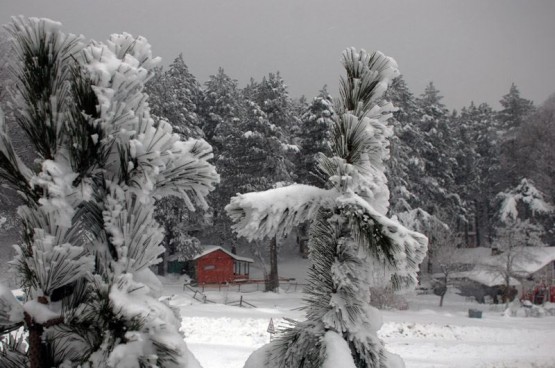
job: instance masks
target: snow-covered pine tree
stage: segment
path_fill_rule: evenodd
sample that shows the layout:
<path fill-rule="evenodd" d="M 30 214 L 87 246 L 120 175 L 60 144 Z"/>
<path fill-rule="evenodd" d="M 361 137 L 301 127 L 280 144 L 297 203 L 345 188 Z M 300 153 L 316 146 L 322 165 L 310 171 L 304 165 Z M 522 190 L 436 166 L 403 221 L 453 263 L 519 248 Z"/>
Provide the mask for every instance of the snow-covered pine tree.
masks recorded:
<path fill-rule="evenodd" d="M 522 264 L 538 261 L 527 251 L 527 247 L 535 247 L 553 245 L 553 234 L 547 233 L 553 229 L 555 207 L 545 199 L 544 194 L 538 190 L 530 180 L 524 178 L 516 187 L 498 194 L 496 198 L 497 217 L 496 232 L 492 245 L 500 254 L 495 263 L 488 265 L 489 271 L 501 277 L 504 282 L 505 300 L 509 301 L 510 278 L 522 279 L 529 276 L 522 268 Z"/>
<path fill-rule="evenodd" d="M 301 117 L 302 123 L 300 129 L 299 139 L 300 147 L 300 154 L 298 159 L 297 178 L 298 183 L 320 186 L 324 184 L 315 173 L 317 157 L 318 153 L 329 154 L 330 146 L 329 139 L 335 113 L 333 103 L 333 99 L 324 86 L 317 97 L 316 96 Z"/>
<path fill-rule="evenodd" d="M 469 107 L 464 107 L 459 115 L 449 120 L 453 138 L 453 144 L 452 151 L 457 163 L 453 168 L 454 180 L 454 190 L 461 198 L 463 204 L 466 230 L 473 226 L 476 234 L 475 246 L 482 246 L 490 243 L 493 236 L 492 230 L 494 211 L 491 204 L 496 194 L 495 174 L 499 169 L 498 138 L 495 123 L 495 116 L 491 107 L 485 103 L 478 105 L 471 103 Z M 459 230 L 463 230 L 462 226 Z"/>
<path fill-rule="evenodd" d="M 388 156 L 387 141 L 392 132 L 386 123 L 394 106 L 380 100 L 392 80 L 399 73 L 395 61 L 379 52 L 369 53 L 348 48 L 343 54 L 343 63 L 348 76 L 341 79 L 341 97 L 336 107 L 331 136 L 331 155 L 319 155 L 318 165 L 327 182 L 326 189 L 298 184 L 262 192 L 242 194 L 233 198 L 226 210 L 235 222 L 235 229 L 239 235 L 254 239 L 286 234 L 299 223 L 311 220 L 309 285 L 306 289 L 307 321 L 292 322 L 292 326 L 283 330 L 280 337 L 253 354 L 246 363 L 246 367 L 343 367 L 401 367 L 403 362 L 387 353 L 376 334 L 381 325 L 379 312 L 369 305 L 369 289 L 372 283 L 370 265 L 379 264 L 386 269 L 395 285 L 415 283 L 418 266 L 426 252 L 427 240 L 423 235 L 408 230 L 395 221 L 385 217 L 388 207 L 388 195 L 383 162 Z"/>
<path fill-rule="evenodd" d="M 522 163 L 521 159 L 523 155 L 519 155 L 517 143 L 517 136 L 521 127 L 534 111 L 534 107 L 533 102 L 522 97 L 519 90 L 515 84 L 512 84 L 508 94 L 504 95 L 500 101 L 503 108 L 497 115 L 497 128 L 501 133 L 501 138 L 499 144 L 500 167 L 497 176 L 498 185 L 496 189 L 501 192 L 507 188 L 516 186 L 522 178 Z"/>
<path fill-rule="evenodd" d="M 18 209 L 24 225 L 24 234 L 15 263 L 28 299 L 21 310 L 1 292 L 0 309 L 11 313 L 0 313 L 1 327 L 24 324 L 29 333 L 28 350 L 17 344 L 3 345 L 1 362 L 4 367 L 74 367 L 87 368 L 200 367 L 189 351 L 179 330 L 179 316 L 168 306 L 155 298 L 160 285 L 149 268 L 160 261 L 163 232 L 153 216 L 155 199 L 170 195 L 182 197 L 192 210 L 195 204 L 206 206 L 204 198 L 219 178 L 209 160 L 212 150 L 206 142 L 194 140 L 182 141 L 165 120 L 154 124 L 143 88 L 158 60 L 151 56 L 150 46 L 144 38 L 126 34 L 112 35 L 106 43 L 92 42 L 87 44 L 79 37 L 62 33 L 60 24 L 51 20 L 18 17 L 9 26 L 19 58 L 14 64 L 18 85 L 18 123 L 28 136 L 40 158 L 40 168 L 35 172 L 25 166 L 14 152 L 2 120 L 0 126 L 0 173 L 21 196 L 26 204 Z"/>
<path fill-rule="evenodd" d="M 214 148 L 216 153 L 224 145 L 226 128 L 222 125 L 231 124 L 236 124 L 244 115 L 244 99 L 241 92 L 238 87 L 237 82 L 225 73 L 223 68 L 219 68 L 217 74 L 211 75 L 205 85 L 203 92 L 204 97 L 200 107 L 203 123 L 203 129 L 206 139 Z"/>
<path fill-rule="evenodd" d="M 513 83 L 510 88 L 509 92 L 499 101 L 503 108 L 502 110 L 498 112 L 498 117 L 501 127 L 507 132 L 522 125 L 525 121 L 525 118 L 531 114 L 534 109 L 534 105 L 532 101 L 521 97 L 518 87 Z"/>
<path fill-rule="evenodd" d="M 423 206 L 419 193 L 423 193 L 421 180 L 424 176 L 424 161 L 421 156 L 425 141 L 422 132 L 414 125 L 418 122 L 419 110 L 414 95 L 412 94 L 401 74 L 392 83 L 384 97 L 397 108 L 389 122 L 395 131 L 390 140 L 390 157 L 387 162 L 386 173 L 391 194 L 390 203 L 390 212 L 394 214 L 411 210 Z"/>
<path fill-rule="evenodd" d="M 417 126 L 423 137 L 423 145 L 420 149 L 420 155 L 424 162 L 424 170 L 425 176 L 419 180 L 421 192 L 417 196 L 424 198 L 425 204 L 421 207 L 432 214 L 439 208 L 449 208 L 455 213 L 459 213 L 461 204 L 458 197 L 454 192 L 453 168 L 455 164 L 452 151 L 453 145 L 451 133 L 448 124 L 448 111 L 443 103 L 439 91 L 431 81 L 424 91 L 416 101 L 421 113 Z"/>
<path fill-rule="evenodd" d="M 292 116 L 293 110 L 292 101 L 290 100 L 285 82 L 281 77 L 279 71 L 275 73 L 269 73 L 256 87 L 253 101 L 257 103 L 261 109 L 267 116 L 269 121 L 284 130 L 285 133 L 289 133 L 294 117 Z"/>
<path fill-rule="evenodd" d="M 281 77 L 279 71 L 275 73 L 270 73 L 258 84 L 252 85 L 254 88 L 253 102 L 257 104 L 265 115 L 273 130 L 279 130 L 281 143 L 281 161 L 280 166 L 286 170 L 281 176 L 282 178 L 275 181 L 274 183 L 283 184 L 278 182 L 291 182 L 295 177 L 295 161 L 297 160 L 299 148 L 294 144 L 294 136 L 298 135 L 298 128 L 300 124 L 299 117 L 295 116 L 296 109 L 289 96 L 285 82 Z M 279 277 L 277 268 L 279 247 L 278 238 L 270 239 L 269 250 L 270 269 L 266 284 L 266 291 L 275 291 L 279 286 Z"/>
<path fill-rule="evenodd" d="M 205 231 L 202 235 L 204 239 L 208 239 L 213 244 L 222 244 L 234 238 L 231 228 L 231 222 L 224 209 L 231 197 L 237 193 L 237 188 L 246 177 L 239 178 L 235 176 L 248 170 L 248 162 L 238 161 L 244 158 L 239 156 L 242 152 L 243 126 L 246 122 L 246 101 L 235 80 L 228 76 L 220 67 L 218 73 L 210 76 L 209 80 L 205 83 L 204 96 L 200 111 L 204 122 L 203 129 L 206 139 L 214 149 L 214 162 L 221 179 L 219 184 L 209 197 L 212 210 L 212 226 L 208 235 Z M 238 165 L 246 165 L 241 169 L 235 168 Z"/>
<path fill-rule="evenodd" d="M 280 183 L 293 182 L 290 175 L 292 162 L 288 159 L 289 146 L 285 142 L 285 134 L 281 128 L 270 123 L 266 115 L 255 102 L 246 101 L 246 116 L 235 126 L 230 126 L 229 135 L 226 141 L 225 150 L 218 158 L 217 164 L 221 167 L 222 182 L 218 189 L 227 196 L 228 202 L 236 193 L 242 193 L 266 190 L 271 188 Z M 277 248 L 275 253 L 270 253 L 270 257 L 277 259 Z M 264 257 L 264 248 L 260 248 L 260 256 Z M 271 291 L 274 287 L 267 286 Z"/>
<path fill-rule="evenodd" d="M 171 122 L 176 132 L 186 139 L 191 138 L 202 138 L 204 135 L 202 128 L 203 123 L 199 117 L 199 105 L 203 98 L 202 90 L 194 75 L 190 73 L 181 53 L 164 72 L 160 67 L 156 71 L 156 76 L 148 83 L 146 92 L 151 96 L 150 104 L 153 116 L 158 119 L 162 119 Z"/>
<path fill-rule="evenodd" d="M 297 130 L 300 125 L 300 118 L 295 115 L 296 110 L 294 105 L 289 96 L 285 82 L 281 77 L 279 72 L 275 73 L 269 73 L 268 77 L 264 77 L 262 81 L 258 84 L 251 84 L 253 91 L 252 97 L 246 96 L 258 105 L 260 109 L 265 115 L 269 123 L 274 126 L 280 131 L 282 146 L 284 150 L 284 163 L 287 168 L 289 177 L 294 178 L 294 166 L 295 156 L 299 151 L 298 147 L 294 144 L 294 137 L 298 134 Z"/>
<path fill-rule="evenodd" d="M 499 193 L 496 197 L 497 219 L 497 228 L 498 232 L 502 228 L 512 227 L 515 223 L 527 221 L 540 233 L 539 237 L 552 240 L 552 233 L 549 237 L 547 232 L 552 230 L 554 223 L 554 218 L 555 206 L 548 201 L 543 193 L 537 189 L 533 183 L 528 179 L 524 178 L 517 186 L 506 191 Z"/>

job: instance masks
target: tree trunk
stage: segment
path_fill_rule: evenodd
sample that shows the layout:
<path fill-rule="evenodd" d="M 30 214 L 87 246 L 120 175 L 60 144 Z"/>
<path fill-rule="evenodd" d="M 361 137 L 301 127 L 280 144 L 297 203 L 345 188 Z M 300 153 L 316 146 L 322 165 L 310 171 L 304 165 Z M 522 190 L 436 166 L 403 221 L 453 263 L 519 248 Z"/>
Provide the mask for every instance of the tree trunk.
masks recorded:
<path fill-rule="evenodd" d="M 445 294 L 444 292 L 442 295 L 441 293 L 439 306 L 441 307 L 443 306 L 443 302 Z"/>
<path fill-rule="evenodd" d="M 474 201 L 475 209 L 475 214 L 474 218 L 475 224 L 475 246 L 480 248 L 481 244 L 481 238 L 480 240 L 481 234 L 480 230 L 479 217 L 480 210 L 477 199 Z"/>
<path fill-rule="evenodd" d="M 446 268 L 442 267 L 444 273 L 443 286 L 442 291 L 440 294 L 440 301 L 439 306 L 441 307 L 443 306 L 444 296 L 446 295 L 448 282 L 448 274 L 445 269 Z"/>
<path fill-rule="evenodd" d="M 266 286 L 266 291 L 276 291 L 279 287 L 278 265 L 277 252 L 277 239 L 275 236 L 270 242 L 270 270 L 267 281 Z"/>
<path fill-rule="evenodd" d="M 164 276 L 167 274 L 168 256 L 168 250 L 166 247 L 166 249 L 162 255 L 162 263 L 161 261 L 158 265 L 158 274 L 162 276 Z"/>
<path fill-rule="evenodd" d="M 41 361 L 45 360 L 42 353 L 43 352 L 42 335 L 43 331 L 43 327 L 32 319 L 32 317 L 25 312 L 25 319 L 29 332 L 29 353 L 28 351 L 29 358 L 30 368 L 40 368 Z"/>

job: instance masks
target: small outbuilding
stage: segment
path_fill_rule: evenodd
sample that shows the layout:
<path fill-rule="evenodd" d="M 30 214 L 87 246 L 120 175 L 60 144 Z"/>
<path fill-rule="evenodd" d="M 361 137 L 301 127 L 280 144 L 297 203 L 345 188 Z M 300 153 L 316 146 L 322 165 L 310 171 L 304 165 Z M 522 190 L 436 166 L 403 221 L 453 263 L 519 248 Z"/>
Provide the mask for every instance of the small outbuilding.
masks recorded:
<path fill-rule="evenodd" d="M 206 246 L 202 252 L 193 258 L 195 273 L 195 279 L 198 284 L 215 284 L 238 281 L 245 281 L 249 279 L 250 269 L 250 265 L 255 262 L 250 258 L 238 256 L 228 251 L 220 246 Z"/>

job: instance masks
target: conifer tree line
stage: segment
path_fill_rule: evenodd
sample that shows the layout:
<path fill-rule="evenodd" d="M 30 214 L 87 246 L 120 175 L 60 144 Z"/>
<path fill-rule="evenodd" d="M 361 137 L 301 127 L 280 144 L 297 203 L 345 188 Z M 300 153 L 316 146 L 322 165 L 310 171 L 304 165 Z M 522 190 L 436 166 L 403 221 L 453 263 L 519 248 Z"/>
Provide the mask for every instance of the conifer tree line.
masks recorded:
<path fill-rule="evenodd" d="M 402 77 L 398 76 L 384 98 L 390 101 L 398 108 L 390 122 L 396 133 L 390 140 L 390 157 L 385 166 L 391 193 L 390 215 L 413 213 L 418 209 L 449 225 L 452 231 L 458 234 L 462 245 L 491 247 L 495 244 L 501 221 L 501 193 L 512 192 L 524 181 L 536 191 L 547 204 L 554 202 L 553 182 L 555 173 L 548 163 L 553 153 L 548 144 L 555 133 L 553 98 L 538 107 L 521 95 L 517 86 L 513 84 L 506 95 L 501 96 L 499 110 L 484 103 L 472 103 L 458 111 L 450 111 L 443 103 L 441 93 L 431 81 L 420 95 L 413 94 Z M 325 86 L 314 98 L 294 98 L 289 95 L 286 83 L 278 72 L 269 74 L 260 81 L 252 80 L 243 88 L 221 68 L 202 85 L 191 75 L 181 54 L 166 70 L 159 69 L 148 86 L 153 111 L 161 116 L 180 116 L 177 120 L 183 125 L 178 131 L 204 138 L 214 147 L 215 163 L 222 180 L 210 197 L 211 210 L 203 224 L 211 223 L 209 235 L 202 231 L 202 221 L 198 221 L 198 228 L 188 233 L 209 243 L 226 244 L 236 241 L 223 208 L 235 194 L 269 189 L 277 183 L 281 185 L 293 182 L 320 186 L 324 184 L 314 170 L 317 152 L 330 153 L 330 127 L 335 116 L 334 99 Z M 543 245 L 554 245 L 553 218 L 548 204 L 546 212 L 541 209 L 522 211 L 520 216 L 541 224 Z M 178 101 L 173 98 L 186 95 Z"/>
<path fill-rule="evenodd" d="M 399 76 L 384 96 L 398 108 L 390 122 L 394 126 L 395 134 L 390 140 L 390 157 L 385 166 L 391 193 L 390 215 L 413 216 L 416 210 L 423 211 L 451 227 L 459 236 L 461 244 L 490 247 L 495 244 L 499 226 L 505 226 L 500 218 L 501 201 L 499 194 L 513 191 L 522 184 L 522 180 L 538 192 L 546 203 L 555 203 L 554 184 L 555 170 L 549 163 L 553 152 L 549 143 L 555 134 L 553 119 L 555 105 L 553 97 L 538 107 L 522 95 L 515 84 L 500 99 L 500 108 L 494 108 L 486 103 L 471 103 L 459 111 L 449 110 L 443 103 L 440 91 L 431 81 L 418 96 L 412 92 L 403 77 Z M 202 211 L 189 211 L 183 200 L 170 196 L 157 202 L 156 217 L 164 228 L 165 262 L 170 256 L 184 261 L 197 251 L 200 244 L 230 245 L 242 241 L 233 234 L 229 218 L 223 209 L 235 194 L 263 190 L 293 182 L 320 186 L 324 185 L 314 171 L 316 153 L 329 153 L 330 126 L 335 114 L 334 99 L 325 86 L 312 98 L 290 96 L 286 83 L 279 72 L 270 73 L 259 81 L 253 79 L 243 87 L 221 68 L 203 84 L 189 71 L 183 55 L 179 54 L 167 68 L 157 67 L 145 87 L 153 119 L 170 121 L 174 130 L 183 138 L 205 139 L 214 149 L 214 164 L 222 180 L 208 197 L 209 209 Z M 520 216 L 541 224 L 542 239 L 545 245 L 554 245 L 553 218 L 548 212 L 529 210 L 520 212 Z M 3 91 L 0 95 L 7 111 L 9 96 Z M 165 271 L 165 263 L 160 266 L 160 273 Z"/>

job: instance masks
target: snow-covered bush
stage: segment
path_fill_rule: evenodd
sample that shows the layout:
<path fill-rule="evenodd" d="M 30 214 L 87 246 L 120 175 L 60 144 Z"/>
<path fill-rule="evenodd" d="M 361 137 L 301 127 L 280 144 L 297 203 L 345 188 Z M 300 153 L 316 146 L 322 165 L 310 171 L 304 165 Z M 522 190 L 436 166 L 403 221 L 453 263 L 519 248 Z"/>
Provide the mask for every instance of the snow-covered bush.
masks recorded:
<path fill-rule="evenodd" d="M 388 156 L 388 138 L 393 132 L 386 122 L 394 106 L 382 100 L 382 95 L 398 72 L 395 61 L 379 52 L 369 53 L 363 50 L 347 49 L 343 55 L 343 63 L 348 75 L 341 80 L 341 97 L 336 106 L 330 140 L 330 155 L 318 155 L 318 169 L 326 185 L 325 189 L 298 184 L 266 191 L 243 194 L 234 197 L 226 209 L 235 224 L 234 228 L 238 234 L 250 240 L 286 234 L 295 226 L 306 221 L 311 221 L 309 239 L 310 254 L 309 285 L 306 289 L 307 321 L 294 322 L 282 331 L 280 337 L 253 354 L 246 363 L 246 367 L 306 367 L 402 367 L 402 361 L 384 350 L 383 344 L 376 334 L 382 323 L 379 311 L 370 305 L 370 288 L 373 284 L 370 265 L 377 263 L 394 286 L 414 285 L 419 265 L 426 253 L 427 239 L 421 234 L 409 230 L 387 216 L 389 194 L 384 173 L 384 161 Z"/>
<path fill-rule="evenodd" d="M 397 295 L 394 289 L 390 287 L 381 288 L 373 287 L 370 290 L 370 304 L 378 309 L 383 310 L 397 309 L 398 310 L 406 310 L 409 308 L 407 300 L 401 295 Z"/>
<path fill-rule="evenodd" d="M 539 318 L 549 316 L 555 316 L 555 303 L 546 303 L 543 305 L 535 305 L 527 300 L 521 301 L 515 298 L 508 306 L 505 310 L 503 314 L 506 317 L 528 317 Z"/>
<path fill-rule="evenodd" d="M 204 198 L 219 178 L 208 160 L 212 157 L 211 148 L 206 142 L 195 140 L 182 141 L 168 122 L 162 121 L 155 125 L 150 116 L 147 97 L 142 90 L 159 59 L 152 57 L 147 39 L 126 34 L 112 35 L 106 43 L 85 42 L 83 38 L 62 32 L 60 23 L 45 19 L 17 17 L 8 27 L 14 38 L 18 58 L 13 65 L 19 83 L 16 97 L 18 123 L 29 139 L 41 160 L 38 172 L 30 170 L 16 155 L 6 131 L 4 121 L 0 117 L 0 176 L 21 194 L 24 204 L 19 210 L 25 232 L 15 263 L 28 299 L 16 324 L 24 324 L 29 333 L 29 349 L 13 353 L 31 366 L 98 368 L 199 367 L 188 350 L 179 331 L 178 317 L 170 307 L 155 298 L 157 283 L 149 267 L 161 261 L 163 231 L 153 216 L 155 199 L 171 195 L 183 198 L 190 208 L 206 205 Z"/>

